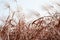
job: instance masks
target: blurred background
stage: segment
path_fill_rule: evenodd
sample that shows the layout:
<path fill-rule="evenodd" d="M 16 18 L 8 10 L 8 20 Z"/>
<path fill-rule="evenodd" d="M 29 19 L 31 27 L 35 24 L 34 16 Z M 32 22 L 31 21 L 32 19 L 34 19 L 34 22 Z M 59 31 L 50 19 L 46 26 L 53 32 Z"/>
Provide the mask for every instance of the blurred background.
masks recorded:
<path fill-rule="evenodd" d="M 0 0 L 0 19 L 6 20 L 5 19 L 8 17 L 9 13 L 9 9 L 5 6 L 10 5 L 11 6 L 11 10 L 14 11 L 16 11 L 18 5 L 18 8 L 21 12 L 22 14 L 15 13 L 17 14 L 15 16 L 21 15 L 20 16 L 23 14 L 25 17 L 25 21 L 28 22 L 32 21 L 36 19 L 37 19 L 42 16 L 46 16 L 49 15 L 47 11 L 45 10 L 44 10 L 43 6 L 47 5 L 52 5 L 56 8 L 54 9 L 60 10 L 59 8 L 55 3 L 55 2 L 59 3 L 59 0 L 4 0 Z M 2 24 L 1 20 L 0 23 L 1 24 Z M 54 10 L 53 8 L 54 12 L 56 11 Z M 17 1 L 17 3 L 15 2 Z M 46 7 L 47 7 L 48 6 L 46 6 Z M 58 8 L 57 9 L 57 7 L 58 7 Z M 59 11 L 58 10 L 58 12 L 59 12 Z"/>

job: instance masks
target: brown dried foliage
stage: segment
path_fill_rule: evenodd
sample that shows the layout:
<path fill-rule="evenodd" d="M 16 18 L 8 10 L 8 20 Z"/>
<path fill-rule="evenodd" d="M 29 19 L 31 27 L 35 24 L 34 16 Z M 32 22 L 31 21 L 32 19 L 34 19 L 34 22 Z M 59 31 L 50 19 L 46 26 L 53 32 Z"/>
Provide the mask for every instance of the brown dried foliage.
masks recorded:
<path fill-rule="evenodd" d="M 27 26 L 23 20 L 19 20 L 19 23 L 17 25 L 13 25 L 10 23 L 11 21 L 10 19 L 7 24 L 3 26 L 5 27 L 2 28 L 2 31 L 0 31 L 0 35 L 2 39 L 3 40 L 60 40 L 59 36 L 60 38 L 60 19 L 59 19 L 49 16 L 45 17 L 42 17 L 36 20 L 32 23 L 28 25 Z M 31 27 L 31 28 L 30 29 L 30 27 Z"/>
<path fill-rule="evenodd" d="M 12 23 L 10 22 L 14 20 L 12 19 L 7 18 L 7 20 L 5 24 L 0 32 L 0 36 L 2 40 L 60 40 L 60 16 L 57 15 L 60 15 L 60 12 L 59 14 L 57 13 L 52 16 L 47 16 L 41 17 L 38 19 L 34 21 L 28 25 L 23 21 L 25 20 L 20 20 L 20 18 L 18 24 L 14 25 L 10 24 Z"/>

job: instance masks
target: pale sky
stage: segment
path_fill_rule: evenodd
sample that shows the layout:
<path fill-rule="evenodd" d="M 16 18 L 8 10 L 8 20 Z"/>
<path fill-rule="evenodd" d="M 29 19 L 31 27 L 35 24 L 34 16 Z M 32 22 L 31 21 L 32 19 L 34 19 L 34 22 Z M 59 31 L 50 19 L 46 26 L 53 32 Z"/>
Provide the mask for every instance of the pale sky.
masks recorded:
<path fill-rule="evenodd" d="M 26 16 L 32 15 L 33 14 L 28 14 L 29 10 L 33 10 L 38 12 L 42 15 L 48 15 L 44 13 L 46 12 L 42 9 L 42 7 L 43 5 L 48 4 L 52 4 L 51 0 L 17 0 L 18 4 L 18 5 L 22 7 L 24 12 L 26 13 Z M 3 18 L 8 16 L 9 14 L 8 15 L 9 10 L 7 9 L 5 5 L 6 3 L 10 3 L 12 9 L 15 10 L 16 5 L 14 1 L 15 0 L 0 0 L 0 17 L 4 17 Z M 53 1 L 54 1 L 55 0 L 53 0 Z"/>
<path fill-rule="evenodd" d="M 20 5 L 25 11 L 28 10 L 33 10 L 40 11 L 42 5 L 46 4 L 44 3 L 49 3 L 49 0 L 18 0 L 19 7 Z M 10 4 L 14 9 L 16 5 L 13 1 L 15 0 L 0 0 L 0 16 L 3 15 L 3 16 L 8 15 L 8 9 L 5 8 L 5 4 L 7 3 L 11 3 Z"/>

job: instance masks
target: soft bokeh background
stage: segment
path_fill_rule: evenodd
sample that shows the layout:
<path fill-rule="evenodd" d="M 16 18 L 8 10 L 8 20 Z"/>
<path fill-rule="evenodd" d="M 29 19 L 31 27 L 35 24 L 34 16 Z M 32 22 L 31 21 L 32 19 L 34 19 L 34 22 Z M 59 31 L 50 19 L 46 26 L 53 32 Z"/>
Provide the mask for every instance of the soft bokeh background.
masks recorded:
<path fill-rule="evenodd" d="M 54 2 L 59 2 L 59 0 L 17 0 L 17 3 L 21 9 L 22 10 L 23 8 L 23 11 L 22 11 L 24 14 L 26 18 L 26 22 L 28 22 L 36 18 L 40 18 L 38 17 L 47 15 L 49 14 L 45 11 L 44 10 L 42 7 L 42 6 L 47 4 L 52 5 L 54 5 L 55 6 Z M 14 0 L 0 0 L 0 19 L 6 19 L 7 16 L 8 18 L 9 12 L 8 8 L 6 8 L 6 4 L 8 4 L 9 3 L 11 7 L 12 10 L 16 10 L 16 2 L 15 4 Z M 58 9 L 56 7 L 54 8 Z M 0 23 L 1 25 L 2 23 L 3 22 Z M 32 13 L 33 13 L 33 14 L 32 15 Z M 35 16 L 35 14 L 36 14 L 36 15 Z"/>
<path fill-rule="evenodd" d="M 17 0 L 19 5 L 20 6 L 24 9 L 25 13 L 27 9 L 27 11 L 30 10 L 35 10 L 39 12 L 41 11 L 41 6 L 45 4 L 46 3 L 50 3 L 49 0 Z M 15 10 L 16 5 L 14 1 L 15 0 L 0 0 L 0 16 L 3 15 L 3 16 L 7 16 L 8 14 L 8 9 L 4 8 L 7 7 L 5 5 L 6 3 L 10 3 L 11 7 L 12 5 L 13 10 Z"/>

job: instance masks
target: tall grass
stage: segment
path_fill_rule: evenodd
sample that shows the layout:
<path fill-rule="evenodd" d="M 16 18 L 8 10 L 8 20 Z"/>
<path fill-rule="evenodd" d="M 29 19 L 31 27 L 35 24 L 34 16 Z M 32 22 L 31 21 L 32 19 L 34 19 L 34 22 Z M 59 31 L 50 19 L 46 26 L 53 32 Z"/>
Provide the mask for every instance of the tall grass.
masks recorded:
<path fill-rule="evenodd" d="M 44 17 L 41 17 L 38 19 L 27 25 L 25 22 L 24 18 L 23 18 L 23 16 L 22 16 L 22 19 L 20 19 L 18 20 L 18 23 L 15 22 L 13 18 L 15 13 L 15 11 L 14 12 L 12 12 L 12 15 L 9 15 L 8 18 L 7 18 L 3 27 L 1 26 L 2 27 L 0 31 L 0 36 L 2 40 L 60 40 L 60 13 L 57 12 L 53 16 L 50 15 L 50 16 L 44 16 Z M 12 24 L 12 21 L 17 24 L 15 25 Z M 10 6 L 8 7 L 9 8 L 9 11 L 10 11 Z M 50 13 L 49 10 L 47 10 Z M 59 4 L 60 5 L 60 4 Z M 10 12 L 9 12 L 10 13 Z M 19 13 L 19 12 L 18 13 Z"/>

